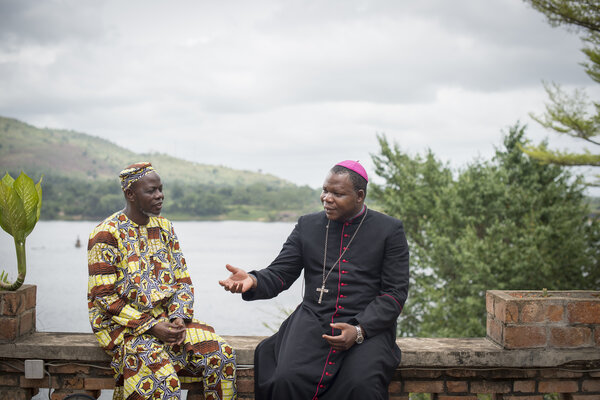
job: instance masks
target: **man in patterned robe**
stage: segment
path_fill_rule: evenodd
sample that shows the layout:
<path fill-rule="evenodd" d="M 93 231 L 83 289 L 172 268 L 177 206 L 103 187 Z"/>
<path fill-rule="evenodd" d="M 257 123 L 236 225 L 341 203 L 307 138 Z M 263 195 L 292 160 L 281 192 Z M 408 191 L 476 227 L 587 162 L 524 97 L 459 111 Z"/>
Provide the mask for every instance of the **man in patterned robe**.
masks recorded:
<path fill-rule="evenodd" d="M 228 291 L 242 294 L 244 300 L 271 299 L 289 287 L 304 272 L 304 300 L 282 324 L 277 333 L 259 344 L 255 352 L 255 400 L 363 400 L 388 399 L 388 386 L 402 355 L 396 343 L 396 321 L 406 301 L 409 281 L 409 253 L 401 221 L 367 208 L 364 202 L 368 178 L 365 169 L 357 162 L 347 160 L 335 165 L 326 177 L 321 195 L 324 211 L 302 216 L 277 257 L 266 269 L 248 272 L 228 265 L 231 276 L 219 283 Z"/>
<path fill-rule="evenodd" d="M 180 382 L 203 382 L 205 400 L 236 399 L 236 367 L 234 350 L 208 325 L 193 319 L 194 290 L 177 237 L 170 221 L 159 216 L 164 197 L 160 178 L 150 163 L 137 163 L 120 172 L 121 185 L 127 202 L 125 209 L 113 214 L 96 227 L 90 235 L 88 247 L 88 266 L 89 270 L 88 297 L 89 316 L 93 331 L 102 347 L 113 357 L 111 365 L 115 373 L 116 386 L 113 398 L 130 400 L 147 399 L 180 399 Z"/>

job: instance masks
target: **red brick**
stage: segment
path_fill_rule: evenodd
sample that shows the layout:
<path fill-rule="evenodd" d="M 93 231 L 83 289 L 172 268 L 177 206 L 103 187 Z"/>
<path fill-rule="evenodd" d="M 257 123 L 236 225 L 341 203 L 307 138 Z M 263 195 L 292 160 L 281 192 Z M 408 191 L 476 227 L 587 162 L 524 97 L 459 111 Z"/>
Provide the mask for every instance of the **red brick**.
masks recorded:
<path fill-rule="evenodd" d="M 508 302 L 502 299 L 496 298 L 494 305 L 494 314 L 497 320 L 506 323 L 514 323 L 518 321 L 518 310 L 517 306 L 515 302 Z"/>
<path fill-rule="evenodd" d="M 15 340 L 18 335 L 18 328 L 17 319 L 13 317 L 0 317 L 0 340 L 9 341 Z"/>
<path fill-rule="evenodd" d="M 450 377 L 459 378 L 464 378 L 473 377 L 477 376 L 477 372 L 472 369 L 451 369 L 446 371 L 446 375 Z"/>
<path fill-rule="evenodd" d="M 545 347 L 546 343 L 546 337 L 545 328 L 541 326 L 506 326 L 504 333 L 504 348 L 528 348 Z"/>
<path fill-rule="evenodd" d="M 22 366 L 19 368 L 17 368 L 13 366 L 8 363 L 8 364 L 4 362 L 0 363 L 0 372 L 7 373 L 17 373 L 21 374 L 23 373 L 22 368 L 23 370 Z"/>
<path fill-rule="evenodd" d="M 17 291 L 11 291 L 1 292 L 0 296 L 2 299 L 2 315 L 9 316 L 16 316 L 24 310 L 25 303 L 24 298 L 25 293 L 21 290 Z"/>
<path fill-rule="evenodd" d="M 19 316 L 19 336 L 35 331 L 35 309 L 31 309 L 26 311 Z"/>
<path fill-rule="evenodd" d="M 84 389 L 84 380 L 82 377 L 70 376 L 62 376 L 51 376 L 51 386 L 60 388 L 69 389 Z M 47 388 L 49 383 L 47 377 L 40 379 L 27 379 L 23 376 L 20 376 L 20 386 L 24 388 Z"/>
<path fill-rule="evenodd" d="M 521 370 L 509 369 L 496 369 L 498 370 L 486 371 L 480 371 L 481 374 L 485 373 L 489 374 L 487 376 L 494 379 L 510 380 L 521 379 L 533 378 L 537 376 L 538 371 L 534 369 L 525 369 Z"/>
<path fill-rule="evenodd" d="M 600 378 L 600 372 L 589 372 L 589 376 L 592 377 L 596 378 Z"/>
<path fill-rule="evenodd" d="M 5 400 L 30 400 L 38 391 L 28 388 L 13 388 L 9 389 L 5 388 L 0 388 L 0 399 Z"/>
<path fill-rule="evenodd" d="M 21 374 L 19 386 L 23 388 L 39 388 L 48 387 L 49 382 L 47 377 L 40 379 L 27 379 Z M 51 382 L 53 387 L 58 387 L 58 381 L 56 377 L 52 377 Z"/>
<path fill-rule="evenodd" d="M 115 385 L 115 380 L 112 378 L 89 378 L 85 377 L 83 384 L 83 388 L 87 390 L 113 389 Z"/>
<path fill-rule="evenodd" d="M 571 323 L 596 324 L 600 324 L 600 301 L 574 301 L 567 304 L 568 317 L 568 321 Z"/>
<path fill-rule="evenodd" d="M 493 393 L 510 393 L 512 388 L 511 382 L 486 381 L 475 381 L 471 383 L 470 392 L 478 394 Z"/>
<path fill-rule="evenodd" d="M 493 314 L 494 304 L 494 297 L 488 292 L 486 292 L 486 312 L 489 314 Z"/>
<path fill-rule="evenodd" d="M 405 379 L 417 378 L 420 379 L 437 379 L 443 375 L 443 371 L 425 370 L 414 369 L 405 369 L 401 370 L 400 374 L 400 378 Z"/>
<path fill-rule="evenodd" d="M 437 399 L 440 400 L 476 400 L 479 398 L 475 395 L 438 395 Z"/>
<path fill-rule="evenodd" d="M 585 392 L 600 392 L 600 380 L 584 380 L 582 383 L 582 391 Z"/>
<path fill-rule="evenodd" d="M 583 372 L 577 372 L 567 371 L 559 369 L 555 369 L 542 369 L 540 372 L 540 377 L 543 378 L 572 378 L 576 379 L 583 376 Z"/>
<path fill-rule="evenodd" d="M 535 391 L 536 382 L 534 381 L 514 381 L 513 386 L 513 392 L 520 393 L 534 393 Z"/>
<path fill-rule="evenodd" d="M 543 306 L 541 302 L 537 301 L 530 302 L 526 302 L 522 303 L 521 307 L 520 318 L 520 322 L 525 323 L 535 323 L 544 321 L 545 316 L 543 310 Z"/>
<path fill-rule="evenodd" d="M 254 377 L 254 370 L 253 368 L 241 369 L 241 368 L 236 371 L 237 378 L 238 377 Z"/>
<path fill-rule="evenodd" d="M 543 395 L 503 395 L 502 399 L 505 400 L 544 400 L 544 399 Z"/>
<path fill-rule="evenodd" d="M 546 321 L 553 322 L 558 322 L 563 321 L 564 317 L 564 307 L 563 305 L 553 304 L 547 304 L 545 308 L 545 317 Z"/>
<path fill-rule="evenodd" d="M 391 395 L 389 398 L 389 400 L 410 400 L 409 397 L 409 395 Z"/>
<path fill-rule="evenodd" d="M 503 339 L 502 336 L 502 324 L 498 320 L 494 319 L 488 318 L 486 322 L 486 331 L 489 338 L 497 343 L 502 344 Z"/>
<path fill-rule="evenodd" d="M 567 347 L 571 348 L 578 347 L 586 347 L 592 345 L 592 332 L 590 328 L 586 327 L 554 327 L 550 329 L 549 344 L 554 347 Z"/>
<path fill-rule="evenodd" d="M 547 381 L 540 381 L 538 384 L 538 391 L 541 393 L 555 393 L 553 392 L 562 393 L 573 393 L 578 392 L 578 384 L 576 381 L 560 380 L 549 380 Z"/>
<path fill-rule="evenodd" d="M 51 374 L 82 374 L 89 375 L 90 371 L 90 366 L 82 365 L 70 364 L 65 365 L 55 366 L 47 366 L 48 372 Z"/>
<path fill-rule="evenodd" d="M 574 394 L 573 393 L 569 399 L 570 400 L 598 400 L 598 395 L 594 394 L 595 395 Z"/>
<path fill-rule="evenodd" d="M 443 381 L 404 381 L 404 391 L 411 393 L 444 393 Z"/>
<path fill-rule="evenodd" d="M 254 392 L 254 382 L 250 380 L 241 380 L 237 381 L 237 387 L 239 392 L 247 393 Z"/>
<path fill-rule="evenodd" d="M 22 288 L 24 288 L 25 293 L 24 304 L 24 309 L 27 310 L 31 309 L 35 309 L 36 305 L 36 295 L 37 287 L 34 285 L 23 285 Z"/>
<path fill-rule="evenodd" d="M 392 381 L 389 386 L 388 391 L 391 393 L 402 393 L 402 383 L 399 381 Z"/>
<path fill-rule="evenodd" d="M 447 391 L 451 393 L 462 392 L 468 392 L 468 385 L 466 381 L 446 381 L 446 383 Z"/>
<path fill-rule="evenodd" d="M 600 325 L 596 326 L 595 325 L 594 332 L 594 336 L 595 346 L 600 347 Z"/>
<path fill-rule="evenodd" d="M 0 386 L 18 386 L 19 384 L 19 379 L 18 375 L 10 374 L 1 374 L 0 377 Z"/>

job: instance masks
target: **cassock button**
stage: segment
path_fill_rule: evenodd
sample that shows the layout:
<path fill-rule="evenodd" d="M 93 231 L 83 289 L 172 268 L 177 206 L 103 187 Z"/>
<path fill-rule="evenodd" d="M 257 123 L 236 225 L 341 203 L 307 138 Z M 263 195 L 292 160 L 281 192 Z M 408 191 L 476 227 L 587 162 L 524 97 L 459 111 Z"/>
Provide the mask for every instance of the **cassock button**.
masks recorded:
<path fill-rule="evenodd" d="M 348 234 L 344 234 L 344 237 L 349 237 L 349 235 Z"/>
<path fill-rule="evenodd" d="M 345 222 L 344 226 L 345 224 L 345 226 L 349 226 L 349 222 Z"/>
<path fill-rule="evenodd" d="M 331 374 L 328 372 L 326 372 L 325 375 L 328 376 Z"/>
<path fill-rule="evenodd" d="M 338 351 L 334 350 L 331 352 L 335 353 Z"/>

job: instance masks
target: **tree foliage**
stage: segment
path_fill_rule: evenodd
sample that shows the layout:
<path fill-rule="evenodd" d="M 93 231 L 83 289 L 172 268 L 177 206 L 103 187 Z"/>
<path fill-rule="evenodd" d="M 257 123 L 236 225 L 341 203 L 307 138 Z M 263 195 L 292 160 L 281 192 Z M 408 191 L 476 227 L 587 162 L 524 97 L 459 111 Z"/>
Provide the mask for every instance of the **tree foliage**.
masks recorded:
<path fill-rule="evenodd" d="M 531 116 L 538 122 L 547 129 L 579 139 L 596 146 L 600 146 L 600 103 L 589 101 L 584 91 L 577 90 L 571 94 L 564 92 L 558 84 L 546 84 L 545 88 L 549 96 L 545 114 L 541 116 Z M 550 24 L 554 26 L 565 26 L 578 32 L 585 44 L 582 50 L 589 61 L 583 64 L 585 71 L 595 82 L 600 83 L 600 1 L 562 0 L 524 0 L 547 17 Z M 550 149 L 544 144 L 525 147 L 524 151 L 532 157 L 544 162 L 568 166 L 587 166 L 600 167 L 600 153 L 593 153 L 586 149 L 583 153 L 575 153 Z"/>
<path fill-rule="evenodd" d="M 304 186 L 273 186 L 266 182 L 234 185 L 198 184 L 168 180 L 164 185 L 165 199 L 162 214 L 172 219 L 250 219 L 275 220 L 284 219 L 289 213 L 289 219 L 306 212 L 316 211 L 319 207 L 317 190 Z M 44 206 L 41 219 L 69 219 L 100 220 L 125 206 L 125 200 L 117 180 L 86 180 L 75 177 L 67 177 L 63 175 L 47 174 L 44 178 Z"/>
<path fill-rule="evenodd" d="M 485 335 L 485 291 L 492 289 L 596 289 L 600 284 L 600 223 L 590 216 L 583 191 L 585 186 L 580 178 L 573 179 L 563 167 L 541 163 L 524 155 L 518 147 L 526 144 L 524 128 L 514 126 L 506 135 L 502 146 L 491 161 L 476 160 L 462 170 L 453 172 L 429 151 L 425 156 L 411 156 L 401 151 L 397 145 L 390 145 L 385 137 L 379 137 L 380 153 L 372 157 L 378 174 L 386 183 L 372 187 L 372 193 L 385 212 L 403 220 L 411 252 L 411 285 L 409 298 L 399 325 L 401 335 L 450 337 L 463 336 L 472 337 Z"/>

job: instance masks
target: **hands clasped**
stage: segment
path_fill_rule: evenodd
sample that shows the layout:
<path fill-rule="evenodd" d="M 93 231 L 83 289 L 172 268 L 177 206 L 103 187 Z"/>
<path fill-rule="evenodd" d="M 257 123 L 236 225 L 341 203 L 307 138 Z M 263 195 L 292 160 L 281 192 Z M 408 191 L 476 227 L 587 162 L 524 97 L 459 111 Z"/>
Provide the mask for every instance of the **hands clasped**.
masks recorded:
<path fill-rule="evenodd" d="M 245 271 L 227 264 L 226 269 L 232 273 L 227 279 L 219 281 L 219 284 L 224 287 L 225 291 L 229 291 L 232 293 L 243 293 L 255 287 L 256 285 L 255 280 Z"/>
<path fill-rule="evenodd" d="M 169 345 L 177 345 L 182 344 L 185 338 L 185 324 L 182 318 L 177 318 L 170 322 L 162 321 L 153 326 L 149 331 L 153 335 L 157 338 Z"/>

